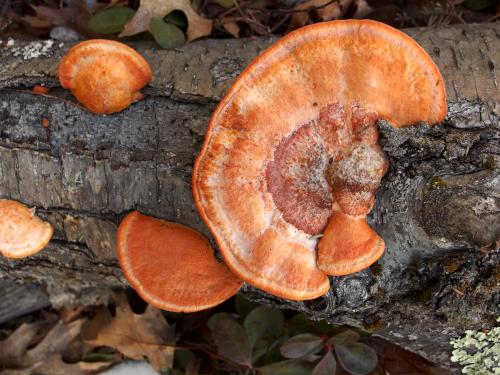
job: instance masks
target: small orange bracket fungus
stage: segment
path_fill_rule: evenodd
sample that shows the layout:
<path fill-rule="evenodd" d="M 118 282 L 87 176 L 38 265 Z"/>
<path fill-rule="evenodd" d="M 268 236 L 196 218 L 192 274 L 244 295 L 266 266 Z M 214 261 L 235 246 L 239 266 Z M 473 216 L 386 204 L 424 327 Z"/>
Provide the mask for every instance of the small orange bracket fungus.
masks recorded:
<path fill-rule="evenodd" d="M 126 108 L 133 102 L 144 98 L 139 90 L 147 84 L 152 78 L 152 71 L 146 60 L 133 49 L 122 43 L 114 41 L 97 39 L 82 42 L 72 47 L 62 60 L 59 66 L 59 79 L 63 88 L 69 89 L 79 102 L 91 111 L 97 114 L 105 114 L 119 112 Z"/>
<path fill-rule="evenodd" d="M 23 204 L 12 200 L 0 199 L 0 253 L 9 258 L 23 258 L 35 254 L 45 247 L 51 239 L 53 232 L 52 226 L 48 223 L 43 221 L 35 215 L 34 209 L 29 208 Z"/>
<path fill-rule="evenodd" d="M 435 123 L 443 120 L 447 110 L 444 83 L 436 66 L 424 50 L 407 35 L 386 25 L 370 20 L 346 20 L 321 23 L 302 28 L 284 37 L 254 60 L 240 76 L 213 113 L 202 150 L 195 164 L 193 175 L 194 198 L 201 215 L 214 235 L 229 268 L 245 281 L 277 296 L 292 299 L 312 299 L 328 291 L 329 283 L 325 274 L 342 275 L 358 271 L 374 263 L 384 252 L 384 242 L 364 220 L 374 203 L 374 194 L 387 168 L 385 157 L 377 141 L 377 120 L 384 119 L 397 128 L 421 122 Z"/>
<path fill-rule="evenodd" d="M 217 260 L 208 240 L 203 235 L 189 227 L 144 215 L 135 211 L 127 215 L 119 225 L 117 237 L 117 249 L 120 265 L 128 281 L 144 300 L 154 306 L 165 310 L 177 312 L 193 312 L 209 308 L 219 304 L 232 296 L 240 289 L 242 282 L 221 262 Z"/>

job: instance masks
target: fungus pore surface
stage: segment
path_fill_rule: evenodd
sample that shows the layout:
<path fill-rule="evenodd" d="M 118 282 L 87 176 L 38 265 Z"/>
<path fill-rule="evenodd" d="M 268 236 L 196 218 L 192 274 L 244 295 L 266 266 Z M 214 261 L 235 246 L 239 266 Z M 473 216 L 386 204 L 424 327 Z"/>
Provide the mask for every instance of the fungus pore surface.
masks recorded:
<path fill-rule="evenodd" d="M 212 116 L 202 150 L 196 162 L 193 177 L 193 192 L 199 211 L 214 235 L 228 266 L 245 281 L 273 294 L 290 299 L 311 299 L 323 294 L 330 288 L 326 274 L 341 275 L 358 271 L 370 265 L 380 257 L 384 250 L 384 242 L 367 224 L 365 218 L 373 206 L 375 193 L 387 168 L 385 156 L 378 143 L 377 119 L 385 119 L 396 127 L 408 126 L 422 121 L 430 124 L 443 120 L 446 114 L 446 99 L 443 80 L 432 60 L 416 42 L 403 33 L 383 24 L 368 20 L 348 20 L 317 24 L 300 29 L 286 36 L 262 54 L 242 73 Z M 317 234 L 324 235 L 319 241 Z"/>
<path fill-rule="evenodd" d="M 232 296 L 240 289 L 242 282 L 221 262 L 217 260 L 207 238 L 195 230 L 183 225 L 144 215 L 135 211 L 126 216 L 118 228 L 117 241 L 117 251 L 120 264 L 124 274 L 132 286 L 141 296 L 144 300 L 156 307 L 166 310 L 178 312 L 191 312 L 206 309 L 219 304 Z"/>

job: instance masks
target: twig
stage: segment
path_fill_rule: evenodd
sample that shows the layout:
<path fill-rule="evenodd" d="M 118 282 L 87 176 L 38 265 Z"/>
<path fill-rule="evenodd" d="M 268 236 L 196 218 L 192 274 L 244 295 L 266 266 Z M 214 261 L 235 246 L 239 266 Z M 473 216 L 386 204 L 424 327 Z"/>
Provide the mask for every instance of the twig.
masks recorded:
<path fill-rule="evenodd" d="M 316 10 L 324 8 L 338 1 L 339 0 L 331 0 L 319 6 L 312 6 L 305 9 L 282 9 L 278 8 L 278 9 L 271 10 L 271 12 L 284 13 L 298 13 L 309 12 L 312 10 Z M 249 7 L 248 9 L 253 9 Z"/>
<path fill-rule="evenodd" d="M 487 22 L 485 23 L 489 23 L 494 21 L 498 19 L 500 19 L 500 13 L 497 14 L 489 19 L 485 21 Z"/>
<path fill-rule="evenodd" d="M 465 296 L 464 295 L 464 293 L 458 289 L 454 287 L 451 287 L 451 290 L 461 297 Z"/>

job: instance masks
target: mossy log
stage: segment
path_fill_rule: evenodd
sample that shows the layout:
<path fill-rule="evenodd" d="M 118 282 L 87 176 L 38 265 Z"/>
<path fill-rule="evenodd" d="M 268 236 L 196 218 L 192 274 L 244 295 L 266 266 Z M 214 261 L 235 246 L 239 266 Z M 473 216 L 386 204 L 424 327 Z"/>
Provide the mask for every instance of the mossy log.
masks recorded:
<path fill-rule="evenodd" d="M 240 71 L 274 39 L 207 40 L 195 42 L 177 50 L 166 51 L 148 43 L 134 45 L 153 66 L 154 80 L 144 91 L 148 97 L 121 113 L 107 116 L 95 116 L 74 103 L 70 95 L 58 86 L 57 63 L 70 46 L 52 41 L 0 43 L 0 197 L 14 199 L 36 207 L 38 214 L 53 224 L 56 233 L 48 247 L 37 255 L 17 262 L 0 257 L 0 278 L 41 287 L 54 306 L 100 303 L 107 300 L 111 290 L 127 287 L 115 257 L 115 231 L 122 217 L 132 209 L 191 226 L 209 235 L 195 208 L 191 193 L 191 174 L 194 160 L 200 149 L 210 114 Z M 450 338 L 461 334 L 464 330 L 490 326 L 499 314 L 500 252 L 500 116 L 500 23 L 405 30 L 428 51 L 443 73 L 448 93 L 449 116 L 444 124 L 430 128 L 425 125 L 399 130 L 380 122 L 380 141 L 390 161 L 390 169 L 383 181 L 369 222 L 386 241 L 386 253 L 374 266 L 356 274 L 331 279 L 332 290 L 323 298 L 302 302 L 283 301 L 245 285 L 243 293 L 257 301 L 303 311 L 312 318 L 361 327 L 441 364 L 449 364 Z M 50 95 L 33 94 L 30 87 L 42 84 L 51 88 Z"/>

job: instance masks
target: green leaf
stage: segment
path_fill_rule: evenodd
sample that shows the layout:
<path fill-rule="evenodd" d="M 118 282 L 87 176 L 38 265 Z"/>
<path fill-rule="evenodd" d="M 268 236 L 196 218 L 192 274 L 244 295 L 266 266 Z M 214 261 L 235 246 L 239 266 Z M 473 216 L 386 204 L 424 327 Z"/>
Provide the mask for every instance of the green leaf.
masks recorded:
<path fill-rule="evenodd" d="M 280 352 L 279 348 L 284 341 L 286 341 L 287 337 L 279 337 L 278 339 L 273 342 L 269 345 L 268 350 L 264 358 L 263 359 L 263 363 L 265 364 L 269 364 L 280 361 L 284 359 Z"/>
<path fill-rule="evenodd" d="M 303 360 L 309 362 L 316 362 L 323 357 L 321 356 L 323 355 L 313 354 L 309 354 L 300 358 Z"/>
<path fill-rule="evenodd" d="M 230 7 L 234 6 L 234 0 L 215 0 L 215 4 L 216 3 L 221 6 L 225 8 L 232 8 Z"/>
<path fill-rule="evenodd" d="M 179 370 L 175 369 L 161 369 L 160 372 L 161 375 L 185 375 L 185 373 Z"/>
<path fill-rule="evenodd" d="M 99 34 L 108 34 L 121 32 L 123 29 L 125 24 L 132 18 L 136 11 L 127 7 L 113 7 L 111 8 L 105 9 L 98 12 L 89 20 L 88 25 L 90 29 Z"/>
<path fill-rule="evenodd" d="M 214 331 L 215 327 L 215 324 L 218 319 L 225 318 L 229 318 L 235 320 L 235 318 L 234 314 L 222 312 L 214 314 L 208 319 L 207 324 L 208 328 L 212 331 Z"/>
<path fill-rule="evenodd" d="M 249 339 L 250 344 L 252 348 L 260 338 L 267 338 L 272 339 L 277 337 L 282 333 L 284 317 L 282 312 L 277 309 L 273 309 L 266 306 L 259 306 L 250 312 L 244 321 L 244 327 Z"/>
<path fill-rule="evenodd" d="M 335 351 L 339 361 L 343 368 L 352 375 L 365 375 L 371 372 L 376 366 L 378 359 L 375 350 L 368 346 L 362 343 L 351 343 L 353 344 L 335 346 Z"/>
<path fill-rule="evenodd" d="M 485 9 L 491 5 L 494 4 L 495 0 L 465 0 L 464 5 L 468 8 L 472 10 L 479 11 Z"/>
<path fill-rule="evenodd" d="M 286 360 L 279 362 L 275 363 L 258 368 L 260 374 L 263 375 L 311 375 L 312 365 L 306 362 L 298 360 Z"/>
<path fill-rule="evenodd" d="M 187 19 L 185 15 L 182 11 L 173 11 L 163 18 L 167 23 L 170 23 L 175 25 L 181 28 L 182 29 L 186 29 L 188 25 L 188 23 Z"/>
<path fill-rule="evenodd" d="M 194 353 L 190 350 L 183 349 L 179 349 L 175 351 L 174 356 L 174 367 L 177 368 L 181 370 L 185 370 L 190 361 L 195 357 Z"/>
<path fill-rule="evenodd" d="M 303 333 L 313 333 L 322 334 L 331 331 L 333 326 L 324 321 L 317 321 L 317 322 L 309 320 L 304 314 L 300 313 L 292 318 L 289 323 L 289 329 L 291 336 Z"/>
<path fill-rule="evenodd" d="M 312 354 L 321 349 L 322 343 L 321 338 L 315 335 L 309 334 L 302 334 L 289 338 L 280 348 L 280 352 L 284 357 L 293 359 L 302 357 L 307 355 Z"/>
<path fill-rule="evenodd" d="M 258 306 L 259 306 L 257 303 L 250 301 L 241 295 L 239 293 L 235 298 L 235 306 L 236 310 L 240 316 L 244 318 L 245 317 L 254 309 Z"/>
<path fill-rule="evenodd" d="M 279 348 L 283 342 L 287 340 L 289 336 L 281 336 L 276 339 L 271 340 L 267 338 L 262 338 L 258 340 L 253 349 L 252 358 L 252 362 L 255 366 L 259 366 L 280 361 L 284 359 L 279 350 Z"/>
<path fill-rule="evenodd" d="M 221 316 L 214 322 L 212 334 L 218 351 L 218 354 L 227 358 L 237 363 L 251 367 L 251 348 L 244 329 L 235 319 L 229 316 Z"/>
<path fill-rule="evenodd" d="M 329 342 L 334 345 L 344 345 L 354 343 L 358 341 L 360 337 L 360 335 L 355 331 L 348 329 L 346 330 L 333 336 L 329 339 Z"/>
<path fill-rule="evenodd" d="M 252 351 L 252 362 L 255 366 L 263 356 L 265 356 L 268 351 L 268 341 L 266 340 L 260 339 L 262 340 L 258 340 Z"/>
<path fill-rule="evenodd" d="M 161 18 L 157 17 L 151 18 L 150 31 L 153 36 L 155 40 L 162 48 L 169 49 L 173 48 L 178 47 L 184 44 L 186 40 L 185 36 L 181 29 L 173 24 L 167 23 Z"/>
<path fill-rule="evenodd" d="M 116 354 L 112 353 L 108 353 L 90 352 L 92 353 L 87 353 L 82 359 L 83 362 L 110 362 L 114 360 L 116 356 Z"/>
<path fill-rule="evenodd" d="M 336 373 L 336 361 L 331 351 L 328 351 L 325 355 L 317 364 L 314 369 L 312 373 L 312 375 L 331 375 Z"/>

